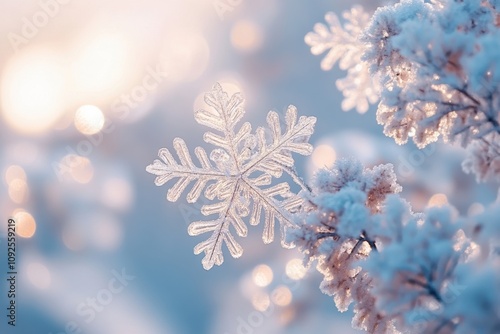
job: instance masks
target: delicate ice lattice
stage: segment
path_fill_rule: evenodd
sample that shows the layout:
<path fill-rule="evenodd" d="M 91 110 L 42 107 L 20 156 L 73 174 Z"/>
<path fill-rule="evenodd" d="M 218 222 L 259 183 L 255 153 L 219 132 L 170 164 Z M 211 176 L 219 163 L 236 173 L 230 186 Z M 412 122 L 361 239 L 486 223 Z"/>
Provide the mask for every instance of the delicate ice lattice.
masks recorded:
<path fill-rule="evenodd" d="M 219 84 L 215 84 L 212 90 L 205 95 L 205 101 L 211 108 L 207 110 L 202 109 L 195 112 L 195 121 L 218 132 L 205 132 L 204 141 L 217 147 L 208 155 L 203 148 L 197 147 L 194 152 L 201 166 L 194 163 L 184 141 L 179 138 L 174 139 L 173 146 L 179 159 L 179 163 L 167 148 L 160 149 L 158 159 L 145 169 L 156 176 L 155 185 L 160 186 L 173 179 L 178 179 L 174 186 L 168 190 L 167 199 L 172 202 L 177 201 L 189 184 L 194 183 L 187 195 L 187 201 L 194 204 L 202 194 L 215 203 L 202 206 L 201 213 L 206 216 L 219 215 L 216 219 L 192 222 L 188 228 L 188 233 L 193 236 L 211 232 L 210 237 L 194 247 L 195 255 L 204 252 L 203 267 L 208 270 L 215 264 L 220 266 L 223 261 L 222 245 L 225 243 L 231 255 L 236 259 L 242 255 L 243 249 L 233 236 L 232 228 L 239 237 L 246 237 L 248 228 L 243 219 L 249 216 L 250 225 L 260 224 L 262 212 L 265 220 L 263 236 L 263 241 L 268 244 L 274 240 L 275 220 L 280 223 L 282 235 L 282 244 L 286 246 L 284 237 L 286 228 L 291 225 L 290 212 L 301 204 L 302 199 L 290 191 L 289 185 L 285 181 L 271 186 L 272 178 L 281 178 L 283 171 L 291 173 L 294 165 L 293 153 L 308 155 L 312 152 L 312 146 L 307 142 L 314 131 L 315 117 L 297 117 L 297 109 L 289 105 L 285 118 L 286 129 L 282 130 L 278 114 L 272 111 L 266 116 L 270 132 L 259 126 L 253 134 L 251 124 L 246 122 L 237 131 L 236 126 L 244 114 L 243 104 L 244 100 L 239 92 L 229 97 Z"/>
<path fill-rule="evenodd" d="M 314 27 L 314 32 L 308 33 L 305 37 L 305 41 L 311 48 L 311 52 L 315 55 L 320 55 L 328 50 L 321 63 L 321 68 L 326 71 L 330 70 L 338 60 L 340 69 L 348 70 L 348 74 L 345 78 L 337 80 L 336 84 L 338 89 L 343 92 L 344 100 L 342 103 L 342 109 L 346 111 L 355 108 L 361 113 L 365 113 L 369 107 L 369 103 L 376 103 L 379 98 L 380 88 L 377 80 L 370 75 L 367 64 L 361 60 L 361 55 L 364 53 L 366 46 L 359 38 L 365 26 L 368 24 L 370 16 L 365 12 L 361 6 L 354 6 L 351 10 L 343 13 L 346 23 L 343 28 L 336 14 L 330 12 L 325 15 L 325 19 L 329 26 L 328 27 L 321 23 L 317 23 Z"/>

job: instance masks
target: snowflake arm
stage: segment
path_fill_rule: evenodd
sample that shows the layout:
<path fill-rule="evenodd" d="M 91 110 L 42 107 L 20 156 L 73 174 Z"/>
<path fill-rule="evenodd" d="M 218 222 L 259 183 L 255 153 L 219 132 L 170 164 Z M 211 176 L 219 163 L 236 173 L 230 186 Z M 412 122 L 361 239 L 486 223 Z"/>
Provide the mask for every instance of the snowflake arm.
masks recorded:
<path fill-rule="evenodd" d="M 361 60 L 361 55 L 365 52 L 366 46 L 360 39 L 362 33 L 364 28 L 369 22 L 369 15 L 365 12 L 361 6 L 355 6 L 349 11 L 345 11 L 342 15 L 346 22 L 343 27 L 339 19 L 336 14 L 330 12 L 325 15 L 325 20 L 330 27 L 318 22 L 314 27 L 314 31 L 309 33 L 305 37 L 305 41 L 311 48 L 311 53 L 315 55 L 320 55 L 328 50 L 327 54 L 321 62 L 321 68 L 326 71 L 330 70 L 338 62 L 341 70 L 348 70 L 347 78 L 337 80 L 336 84 L 338 89 L 343 92 L 344 98 L 342 105 L 342 109 L 346 111 L 351 109 L 356 108 L 358 112 L 363 113 L 367 111 L 370 103 L 374 103 L 378 101 L 380 87 L 376 79 L 371 76 L 368 70 L 368 66 Z"/>
<path fill-rule="evenodd" d="M 357 65 L 349 68 L 346 78 L 337 79 L 336 83 L 337 89 L 343 93 L 344 99 L 341 104 L 342 110 L 347 111 L 355 108 L 360 113 L 364 113 L 368 111 L 370 104 L 376 103 L 379 99 L 380 89 L 380 85 L 376 79 L 370 75 L 368 67 L 366 63 L 360 61 Z"/>
<path fill-rule="evenodd" d="M 321 63 L 321 68 L 326 71 L 331 69 L 339 61 L 340 68 L 345 70 L 357 64 L 360 55 L 359 51 L 365 47 L 358 39 L 369 19 L 369 15 L 365 12 L 361 6 L 354 6 L 351 10 L 343 13 L 343 17 L 348 21 L 343 28 L 339 19 L 335 13 L 329 11 L 325 16 L 325 20 L 329 26 L 328 27 L 321 23 L 317 23 L 314 27 L 314 32 L 308 33 L 305 37 L 305 41 L 311 48 L 311 53 L 315 55 L 319 55 L 329 50 Z"/>
<path fill-rule="evenodd" d="M 194 254 L 206 253 L 202 261 L 203 267 L 208 271 L 214 264 L 219 265 L 223 264 L 222 244 L 225 243 L 230 253 L 234 258 L 239 258 L 243 252 L 242 246 L 238 244 L 229 230 L 229 226 L 232 225 L 240 237 L 245 237 L 248 231 L 246 226 L 236 211 L 236 207 L 231 205 L 231 202 L 234 201 L 238 191 L 238 184 L 234 183 L 230 189 L 226 194 L 227 197 L 225 201 L 209 205 L 202 206 L 202 214 L 206 215 L 219 214 L 218 219 L 209 221 L 198 221 L 191 223 L 188 228 L 188 232 L 191 236 L 195 236 L 206 233 L 212 232 L 211 236 L 206 240 L 196 245 L 194 249 Z"/>
<path fill-rule="evenodd" d="M 223 91 L 221 86 L 217 82 L 212 90 L 205 95 L 205 101 L 208 106 L 213 107 L 209 110 L 201 109 L 195 112 L 195 118 L 198 123 L 214 129 L 224 134 L 224 138 L 211 132 L 205 133 L 204 138 L 206 142 L 220 147 L 224 149 L 226 154 L 229 154 L 233 163 L 232 167 L 238 170 L 241 159 L 238 159 L 238 153 L 237 146 L 246 135 L 251 131 L 251 127 L 249 123 L 245 123 L 236 136 L 234 132 L 235 125 L 240 121 L 244 114 L 243 103 L 243 98 L 240 93 L 236 93 L 229 97 L 227 93 Z M 224 154 L 224 152 L 218 151 L 215 155 L 220 153 Z M 211 157 L 215 160 L 218 160 L 217 157 Z M 227 168 L 230 164 L 225 164 Z M 233 169 L 231 172 L 235 172 Z"/>
<path fill-rule="evenodd" d="M 204 149 L 197 147 L 195 150 L 195 154 L 200 162 L 202 167 L 197 167 L 193 162 L 184 141 L 179 138 L 175 138 L 173 144 L 174 147 L 181 163 L 179 164 L 168 149 L 164 148 L 160 149 L 158 154 L 161 160 L 156 159 L 151 165 L 147 166 L 146 170 L 150 173 L 156 175 L 155 184 L 160 186 L 175 178 L 179 179 L 175 185 L 167 192 L 167 199 L 172 202 L 177 201 L 181 194 L 191 182 L 196 180 L 196 182 L 187 196 L 187 201 L 192 204 L 198 199 L 207 183 L 212 180 L 219 180 L 224 177 L 224 173 L 217 170 L 212 166 Z"/>
<path fill-rule="evenodd" d="M 285 167 L 291 168 L 295 163 L 290 153 L 297 153 L 303 155 L 308 155 L 312 153 L 312 146 L 307 141 L 309 137 L 313 132 L 316 119 L 315 117 L 300 117 L 297 122 L 297 109 L 293 106 L 289 106 L 285 117 L 286 125 L 286 130 L 284 134 L 281 134 L 281 128 L 278 114 L 272 111 L 268 113 L 267 121 L 272 133 L 272 142 L 268 146 L 265 134 L 265 129 L 261 127 L 257 129 L 257 137 L 260 153 L 246 165 L 244 174 L 249 175 L 257 170 L 268 173 L 275 177 L 280 177 Z"/>

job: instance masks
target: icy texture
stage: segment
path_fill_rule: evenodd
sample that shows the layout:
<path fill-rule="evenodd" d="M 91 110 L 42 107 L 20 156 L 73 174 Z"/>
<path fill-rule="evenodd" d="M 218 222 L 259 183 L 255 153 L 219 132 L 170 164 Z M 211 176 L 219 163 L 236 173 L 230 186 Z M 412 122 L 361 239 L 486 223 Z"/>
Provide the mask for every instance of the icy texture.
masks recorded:
<path fill-rule="evenodd" d="M 322 69 L 330 69 L 337 60 L 341 68 L 348 70 L 348 77 L 337 81 L 337 86 L 344 94 L 343 108 L 348 109 L 357 106 L 359 111 L 366 110 L 369 102 L 380 100 L 377 111 L 377 122 L 384 126 L 384 134 L 393 138 L 399 144 L 405 144 L 410 138 L 420 149 L 442 138 L 446 142 L 455 142 L 472 151 L 468 160 L 464 165 L 465 171 L 476 173 L 478 180 L 499 179 L 495 166 L 486 166 L 498 144 L 490 140 L 500 135 L 500 16 L 498 0 L 435 0 L 431 1 L 415 0 L 386 1 L 386 6 L 379 7 L 371 18 L 357 5 L 344 14 L 347 22 L 344 29 L 335 15 L 330 13 L 325 17 L 331 28 L 317 23 L 314 32 L 306 35 L 306 43 L 310 45 L 313 54 L 319 54 L 329 50 L 322 63 Z M 487 148 L 489 142 L 493 147 Z"/>
<path fill-rule="evenodd" d="M 282 242 L 285 247 L 284 236 L 285 228 L 291 225 L 290 211 L 301 204 L 302 199 L 291 192 L 289 186 L 285 181 L 271 186 L 272 178 L 280 178 L 283 172 L 290 172 L 294 165 L 293 153 L 308 155 L 312 152 L 312 146 L 307 142 L 313 132 L 316 119 L 312 117 L 297 117 L 297 109 L 289 105 L 285 118 L 286 129 L 281 128 L 278 114 L 272 111 L 266 116 L 271 135 L 267 138 L 266 130 L 260 127 L 253 133 L 250 123 L 244 123 L 238 130 L 236 126 L 244 116 L 243 99 L 239 92 L 229 97 L 219 84 L 215 84 L 212 90 L 205 95 L 205 101 L 210 108 L 196 111 L 195 118 L 197 122 L 214 130 L 205 133 L 203 138 L 206 142 L 215 146 L 209 155 L 200 146 L 194 150 L 200 166 L 195 165 L 183 140 L 179 138 L 174 139 L 173 146 L 179 160 L 177 161 L 169 150 L 164 148 L 159 151 L 160 160 L 156 160 L 145 169 L 156 176 L 155 185 L 160 186 L 173 179 L 178 181 L 167 191 L 167 200 L 172 201 L 178 200 L 184 190 L 194 182 L 187 195 L 187 201 L 194 204 L 202 194 L 215 203 L 202 206 L 201 213 L 206 216 L 217 215 L 215 219 L 192 222 L 188 228 L 188 233 L 193 236 L 210 233 L 208 239 L 198 244 L 194 249 L 195 254 L 204 253 L 203 266 L 207 270 L 223 262 L 222 244 L 226 244 L 231 255 L 235 258 L 242 256 L 243 250 L 235 238 L 234 231 L 240 237 L 246 237 L 248 228 L 243 218 L 249 217 L 250 225 L 257 225 L 264 219 L 263 241 L 268 244 L 274 240 L 275 221 L 280 223 L 282 234 Z"/>
<path fill-rule="evenodd" d="M 366 330 L 372 333 L 391 333 L 394 329 L 394 324 L 374 308 L 375 298 L 370 292 L 371 280 L 357 263 L 361 260 L 366 259 L 375 248 L 373 233 L 378 231 L 379 222 L 376 214 L 382 209 L 382 205 L 387 195 L 401 192 L 401 187 L 397 184 L 392 165 L 381 165 L 367 170 L 358 161 L 349 159 L 339 159 L 331 170 L 325 169 L 318 171 L 315 177 L 312 191 L 303 207 L 303 211 L 297 218 L 298 229 L 290 229 L 288 237 L 304 252 L 306 264 L 318 260 L 317 269 L 325 276 L 320 287 L 323 292 L 333 297 L 339 311 L 346 311 L 351 303 L 355 303 L 353 324 L 356 328 Z"/>
<path fill-rule="evenodd" d="M 365 113 L 369 107 L 369 103 L 374 103 L 378 101 L 379 97 L 379 86 L 377 81 L 372 78 L 368 71 L 367 64 L 361 61 L 361 56 L 365 50 L 365 45 L 358 39 L 369 20 L 369 15 L 365 12 L 361 6 L 355 6 L 349 11 L 342 13 L 346 23 L 343 28 L 337 15 L 331 12 L 326 14 L 325 19 L 329 27 L 321 23 L 317 23 L 314 27 L 314 32 L 308 33 L 305 37 L 305 41 L 311 48 L 311 52 L 315 55 L 319 55 L 329 50 L 321 62 L 321 68 L 326 71 L 331 69 L 338 62 L 341 69 L 348 71 L 347 77 L 342 79 L 337 80 L 336 84 L 338 89 L 342 91 L 345 97 L 342 103 L 342 109 L 346 111 L 355 108 L 361 113 Z"/>
<path fill-rule="evenodd" d="M 420 214 L 412 212 L 410 205 L 397 195 L 401 189 L 397 182 L 391 165 L 382 165 L 367 169 L 355 160 L 339 160 L 331 170 L 323 169 L 316 174 L 311 192 L 296 219 L 298 228 L 289 230 L 288 238 L 297 245 L 304 254 L 307 266 L 316 261 L 318 271 L 324 275 L 320 288 L 326 294 L 332 296 L 339 311 L 346 311 L 353 304 L 353 327 L 372 333 L 497 333 L 500 325 L 500 302 L 498 286 L 500 279 L 500 252 L 494 247 L 500 237 L 500 200 L 477 217 L 461 218 L 453 207 L 433 207 Z"/>
<path fill-rule="evenodd" d="M 500 135 L 496 133 L 484 137 L 480 140 L 474 141 L 470 146 L 467 156 L 462 165 L 463 168 L 466 173 L 472 173 L 476 175 L 476 180 L 479 182 L 485 182 L 491 180 L 500 181 Z"/>
<path fill-rule="evenodd" d="M 497 69 L 499 31 L 494 25 L 494 17 L 492 10 L 482 5 L 480 1 L 455 2 L 450 0 L 442 10 L 420 0 L 407 0 L 392 6 L 378 9 L 363 37 L 369 46 L 363 58 L 369 63 L 373 72 L 383 77 L 382 99 L 377 115 L 378 122 L 384 125 L 385 134 L 394 138 L 399 143 L 406 143 L 411 132 L 415 133 L 413 140 L 419 147 L 423 147 L 442 136 L 445 140 L 459 140 L 465 147 L 473 140 L 484 136 L 493 131 L 500 131 L 498 124 L 498 98 L 491 96 L 493 92 L 499 93 Z"/>
<path fill-rule="evenodd" d="M 466 251 L 469 244 L 461 238 L 462 234 L 460 221 L 455 219 L 451 208 L 431 208 L 423 215 L 412 214 L 408 205 L 399 198 L 393 197 L 388 199 L 385 219 L 382 220 L 383 233 L 379 237 L 384 246 L 376 253 L 371 254 L 370 258 L 363 264 L 363 268 L 367 270 L 374 281 L 372 293 L 377 296 L 376 307 L 384 311 L 385 316 L 393 319 L 416 332 L 429 333 L 446 333 L 453 329 L 452 317 L 448 317 L 446 307 L 447 299 L 454 293 L 458 293 L 457 271 L 457 265 L 466 259 Z M 443 314 L 439 314 L 438 307 L 444 308 Z"/>

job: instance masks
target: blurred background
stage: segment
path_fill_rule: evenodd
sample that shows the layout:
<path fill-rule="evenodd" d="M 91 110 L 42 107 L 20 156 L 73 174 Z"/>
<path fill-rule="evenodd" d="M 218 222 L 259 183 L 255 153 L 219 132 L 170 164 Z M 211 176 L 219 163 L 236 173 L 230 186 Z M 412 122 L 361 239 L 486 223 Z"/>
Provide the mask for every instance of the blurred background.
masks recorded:
<path fill-rule="evenodd" d="M 190 205 L 183 198 L 176 203 L 166 202 L 166 187 L 154 187 L 154 177 L 145 171 L 161 147 L 171 147 L 173 138 L 182 136 L 190 148 L 207 145 L 201 140 L 205 129 L 194 121 L 193 110 L 204 106 L 203 95 L 217 80 L 230 92 L 242 91 L 246 99 L 246 120 L 263 126 L 269 109 L 283 113 L 289 104 L 297 106 L 300 114 L 319 118 L 312 141 L 316 148 L 311 157 L 297 157 L 297 171 L 309 181 L 316 168 L 330 167 L 339 156 L 355 156 L 368 165 L 392 162 L 405 191 L 404 195 L 418 211 L 429 205 L 454 204 L 462 214 L 479 212 L 495 198 L 495 188 L 476 184 L 474 178 L 461 172 L 462 149 L 435 144 L 420 152 L 411 144 L 401 147 L 385 136 L 375 120 L 375 106 L 364 114 L 340 111 L 342 95 L 335 87 L 335 81 L 345 75 L 337 69 L 327 73 L 320 70 L 320 58 L 312 56 L 303 38 L 328 10 L 339 14 L 353 5 L 352 1 L 199 0 L 96 1 L 66 0 L 14 1 L 0 0 L 0 86 L 1 258 L 2 275 L 0 304 L 3 311 L 7 306 L 7 218 L 12 217 L 17 221 L 17 327 L 9 327 L 2 311 L 0 333 L 182 334 L 285 333 L 354 333 L 350 326 L 351 313 L 338 314 L 331 298 L 319 292 L 320 276 L 303 268 L 299 251 L 282 249 L 278 242 L 265 246 L 261 240 L 261 227 L 251 228 L 249 237 L 241 241 L 245 255 L 236 261 L 226 254 L 226 263 L 207 272 L 200 265 L 201 256 L 193 255 L 192 249 L 201 239 L 187 236 L 187 224 L 200 218 L 200 204 Z M 356 1 L 372 11 L 378 1 Z"/>

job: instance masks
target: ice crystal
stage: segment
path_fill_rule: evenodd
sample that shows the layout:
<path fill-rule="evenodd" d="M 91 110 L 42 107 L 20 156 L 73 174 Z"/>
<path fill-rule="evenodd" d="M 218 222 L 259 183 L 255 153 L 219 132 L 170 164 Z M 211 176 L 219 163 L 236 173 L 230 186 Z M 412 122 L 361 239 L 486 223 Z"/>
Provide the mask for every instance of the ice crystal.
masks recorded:
<path fill-rule="evenodd" d="M 204 251 L 203 266 L 207 270 L 216 265 L 221 265 L 223 261 L 222 245 L 225 243 L 231 255 L 237 259 L 244 251 L 233 235 L 232 228 L 239 237 L 246 237 L 248 229 L 244 220 L 247 216 L 251 225 L 258 225 L 264 215 L 264 223 L 263 241 L 268 244 L 274 240 L 275 221 L 279 222 L 282 235 L 282 244 L 286 246 L 284 237 L 286 228 L 292 225 L 290 211 L 299 206 L 303 200 L 290 191 L 289 183 L 283 182 L 271 186 L 272 178 L 280 178 L 284 172 L 292 173 L 294 162 L 292 153 L 308 155 L 312 152 L 312 146 L 307 142 L 314 130 L 316 118 L 302 116 L 298 118 L 295 106 L 288 106 L 285 118 L 286 129 L 282 130 L 278 114 L 272 111 L 267 114 L 267 121 L 270 132 L 259 126 L 253 134 L 251 124 L 246 122 L 239 129 L 235 128 L 244 115 L 243 98 L 239 92 L 229 97 L 219 84 L 215 84 L 212 90 L 205 95 L 205 103 L 212 108 L 195 111 L 195 118 L 197 122 L 214 130 L 219 133 L 209 131 L 204 134 L 204 141 L 215 146 L 209 156 L 203 148 L 197 147 L 194 151 L 200 166 L 194 163 L 184 141 L 179 138 L 174 139 L 173 146 L 179 160 L 177 161 L 166 147 L 159 150 L 159 159 L 145 169 L 156 176 L 155 185 L 160 186 L 173 179 L 179 179 L 168 191 L 167 200 L 176 202 L 189 184 L 194 183 L 187 195 L 187 201 L 194 204 L 202 194 L 214 203 L 202 206 L 201 213 L 206 216 L 217 215 L 215 219 L 192 222 L 188 228 L 188 233 L 193 236 L 211 232 L 210 237 L 193 248 L 196 255 Z"/>
<path fill-rule="evenodd" d="M 396 176 L 390 164 L 366 168 L 358 161 L 351 159 L 339 159 L 332 169 L 322 169 L 317 172 L 313 181 L 311 193 L 296 218 L 298 228 L 289 230 L 288 238 L 304 252 L 306 264 L 317 261 L 317 268 L 324 276 L 320 287 L 323 293 L 332 296 L 338 309 L 343 312 L 353 303 L 355 316 L 353 320 L 354 327 L 374 333 L 391 333 L 393 326 L 392 319 L 386 319 L 374 306 L 376 298 L 370 293 L 371 279 L 359 265 L 359 261 L 368 258 L 371 252 L 376 250 L 374 237 L 379 234 L 380 222 L 379 215 L 387 196 L 402 191 L 401 187 L 396 181 Z"/>
<path fill-rule="evenodd" d="M 289 229 L 289 239 L 295 243 L 304 254 L 304 262 L 309 265 L 314 261 L 318 271 L 324 276 L 320 288 L 322 292 L 333 297 L 336 306 L 342 312 L 352 308 L 354 314 L 352 327 L 373 333 L 497 333 L 499 322 L 498 283 L 498 256 L 487 251 L 496 246 L 500 230 L 498 222 L 500 207 L 497 202 L 480 215 L 471 219 L 458 216 L 458 211 L 449 206 L 427 208 L 422 214 L 413 212 L 410 205 L 397 194 L 401 190 L 391 165 L 381 165 L 366 169 L 357 161 L 340 159 L 333 168 L 318 171 L 312 184 L 312 191 L 296 216 L 297 229 Z M 481 279 L 476 278 L 478 272 L 484 274 Z M 471 242 L 470 236 L 476 238 L 475 243 Z"/>
<path fill-rule="evenodd" d="M 325 15 L 330 28 L 318 23 L 312 32 L 306 35 L 306 43 L 310 45 L 313 54 L 320 54 L 329 50 L 322 63 L 322 69 L 329 70 L 338 60 L 340 68 L 348 71 L 347 77 L 337 80 L 337 87 L 345 96 L 342 106 L 344 110 L 356 107 L 360 112 L 367 111 L 369 104 L 380 100 L 377 112 L 377 122 L 384 126 L 384 134 L 393 138 L 399 144 L 405 144 L 410 138 L 420 149 L 442 138 L 446 142 L 457 142 L 471 151 L 469 161 L 464 164 L 466 171 L 476 173 L 478 180 L 497 179 L 498 169 L 494 160 L 498 144 L 492 143 L 488 138 L 497 137 L 500 132 L 499 96 L 500 88 L 500 69 L 498 60 L 500 56 L 500 16 L 498 0 L 472 0 L 468 1 L 448 0 L 402 0 L 398 1 L 385 1 L 386 5 L 378 8 L 371 17 L 358 5 L 343 14 L 347 24 L 343 27 L 334 13 Z M 492 148 L 485 147 L 491 144 Z"/>
<path fill-rule="evenodd" d="M 366 63 L 361 60 L 361 56 L 365 50 L 366 46 L 358 39 L 369 20 L 369 15 L 365 12 L 361 6 L 354 6 L 351 10 L 343 13 L 343 17 L 347 22 L 343 28 L 336 14 L 330 12 L 325 15 L 325 19 L 329 26 L 328 27 L 321 23 L 317 23 L 314 27 L 314 32 L 308 33 L 305 37 L 305 41 L 311 48 L 311 52 L 315 55 L 319 55 L 329 50 L 321 63 L 321 68 L 326 71 L 332 69 L 336 62 L 339 62 L 339 67 L 344 70 L 348 70 L 347 77 L 337 80 L 336 84 L 338 89 L 342 91 L 345 97 L 342 103 L 342 109 L 347 111 L 351 109 L 356 108 L 358 112 L 363 113 L 367 111 L 369 107 L 369 103 L 374 103 L 378 101 L 380 89 L 377 80 L 373 79 L 368 70 Z"/>

